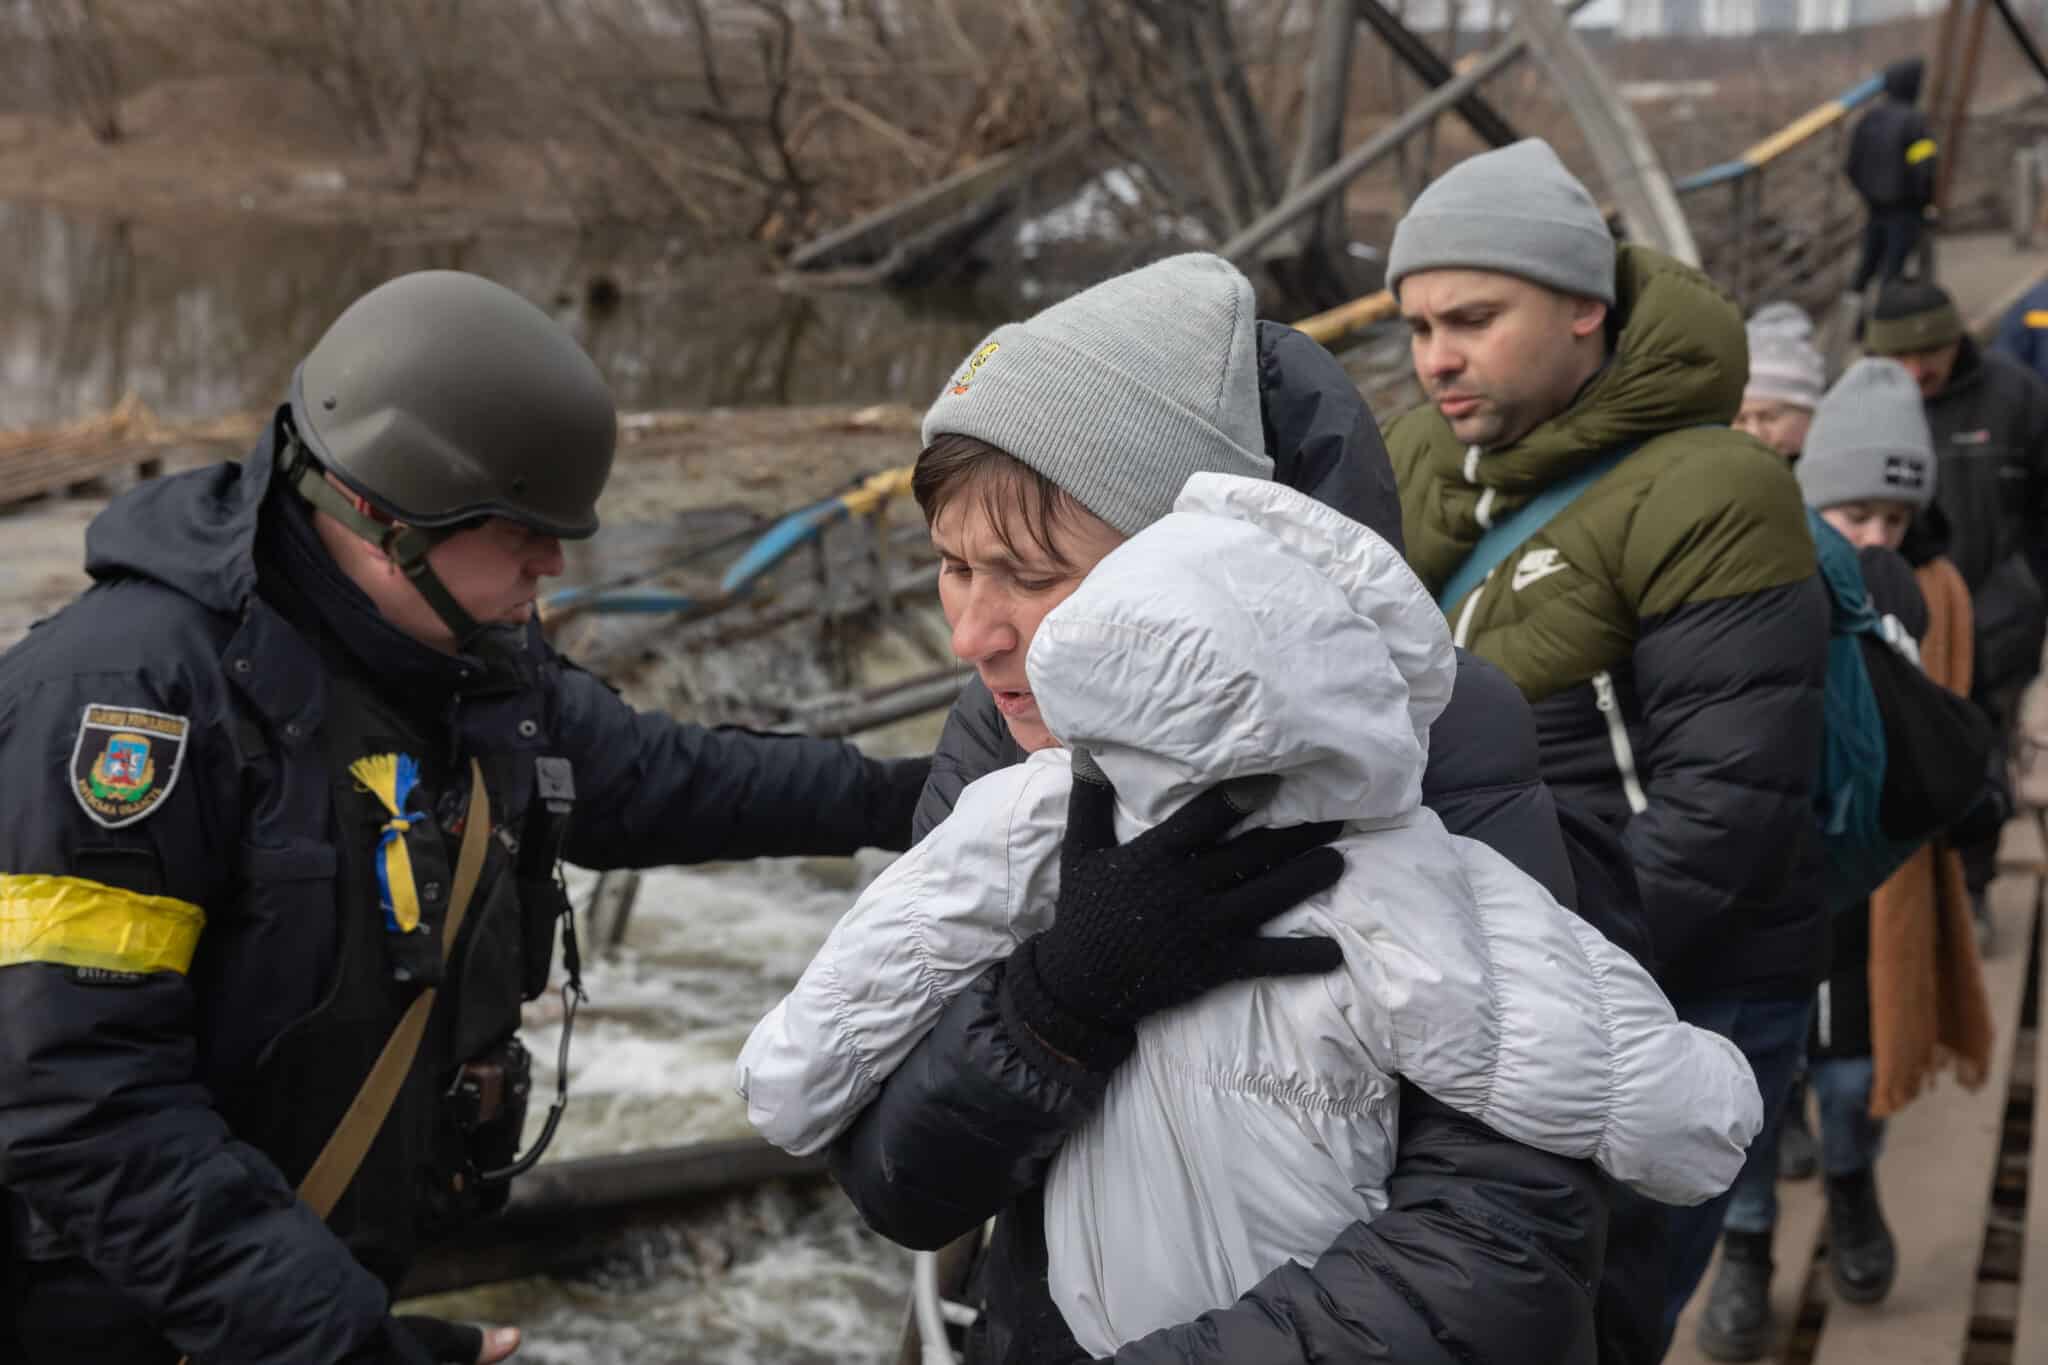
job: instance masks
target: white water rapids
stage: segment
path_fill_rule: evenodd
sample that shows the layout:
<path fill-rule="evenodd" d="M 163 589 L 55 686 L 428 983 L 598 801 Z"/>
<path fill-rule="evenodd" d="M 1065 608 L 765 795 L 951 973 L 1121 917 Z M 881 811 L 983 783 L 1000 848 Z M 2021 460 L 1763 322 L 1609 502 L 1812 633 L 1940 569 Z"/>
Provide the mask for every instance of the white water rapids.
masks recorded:
<path fill-rule="evenodd" d="M 571 1099 L 548 1161 L 745 1136 L 751 1133 L 733 1083 L 733 1059 L 753 1026 L 795 981 L 832 925 L 890 856 L 867 851 L 854 858 L 785 859 L 655 870 L 644 875 L 621 948 L 604 956 L 586 939 L 584 981 L 589 996 L 576 1021 L 571 1060 Z M 910 1290 L 910 1254 L 870 1233 L 837 1190 L 770 1187 L 654 1233 L 632 1232 L 602 1269 L 574 1279 L 535 1278 L 419 1301 L 415 1311 L 521 1326 L 526 1339 L 515 1361 L 536 1365 L 761 1365 L 893 1360 Z M 772 677 L 776 693 L 802 698 L 831 690 L 826 664 L 791 646 L 798 629 L 712 653 L 666 652 L 626 690 L 643 707 L 685 696 L 728 696 Z M 905 628 L 867 637 L 855 653 L 858 681 L 872 684 L 930 668 L 936 612 L 911 612 Z M 535 1064 L 529 1140 L 553 1097 L 561 1012 L 558 991 L 530 1005 L 522 1035 Z M 868 752 L 892 755 L 929 752 L 942 718 L 934 716 L 860 737 Z M 569 888 L 580 909 L 589 901 L 595 876 L 572 869 Z"/>

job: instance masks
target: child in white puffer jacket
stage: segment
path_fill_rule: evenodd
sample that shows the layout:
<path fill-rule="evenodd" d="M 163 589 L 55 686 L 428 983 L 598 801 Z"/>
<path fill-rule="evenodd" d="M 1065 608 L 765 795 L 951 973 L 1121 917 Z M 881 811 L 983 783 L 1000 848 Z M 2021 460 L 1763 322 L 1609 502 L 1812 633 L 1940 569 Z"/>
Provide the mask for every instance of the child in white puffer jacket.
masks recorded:
<path fill-rule="evenodd" d="M 1484 844 L 1449 835 L 1419 800 L 1430 725 L 1449 697 L 1456 663 L 1443 616 L 1392 546 L 1342 515 L 1274 482 L 1198 473 L 1169 514 L 1112 551 L 1040 626 L 1028 654 L 1029 681 L 1046 724 L 1064 744 L 969 785 L 951 817 L 880 877 L 834 930 L 794 991 L 753 1031 L 738 1065 L 751 1120 L 772 1141 L 796 1153 L 819 1150 L 852 1122 L 960 989 L 1051 922 L 1071 783 L 1100 772 L 1115 788 L 1119 837 L 1154 827 L 1196 793 L 1231 779 L 1277 773 L 1280 785 L 1250 826 L 1342 820 L 1346 873 L 1336 886 L 1268 924 L 1265 934 L 1330 937 L 1344 956 L 1336 973 L 1239 982 L 1141 1022 L 1136 1054 L 1115 1073 L 1100 1110 L 1057 1154 L 1043 1201 L 1051 1293 L 1082 1347 L 1095 1354 L 1232 1301 L 1285 1260 L 1315 1256 L 1345 1226 L 1383 1211 L 1397 1133 L 1398 1077 L 1531 1147 L 1593 1161 L 1640 1192 L 1673 1203 L 1702 1202 L 1728 1187 L 1762 1118 L 1757 1088 L 1739 1052 L 1722 1038 L 1681 1024 L 1645 971 Z"/>

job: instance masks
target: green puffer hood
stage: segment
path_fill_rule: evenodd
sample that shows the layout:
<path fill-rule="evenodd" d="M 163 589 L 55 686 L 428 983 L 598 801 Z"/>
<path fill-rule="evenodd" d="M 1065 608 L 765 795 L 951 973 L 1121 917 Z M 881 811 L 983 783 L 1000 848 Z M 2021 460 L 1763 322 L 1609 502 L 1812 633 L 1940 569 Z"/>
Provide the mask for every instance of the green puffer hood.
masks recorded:
<path fill-rule="evenodd" d="M 1516 444 L 1487 452 L 1476 468 L 1479 482 L 1504 494 L 1526 494 L 1554 483 L 1605 452 L 1664 433 L 1695 426 L 1728 426 L 1739 410 L 1748 370 L 1748 351 L 1741 312 L 1731 297 L 1699 270 L 1644 247 L 1625 244 L 1618 253 L 1616 313 L 1622 324 L 1611 359 L 1565 412 L 1537 427 Z M 1405 419 L 1421 423 L 1438 476 L 1461 481 L 1465 450 L 1439 412 L 1425 406 Z"/>

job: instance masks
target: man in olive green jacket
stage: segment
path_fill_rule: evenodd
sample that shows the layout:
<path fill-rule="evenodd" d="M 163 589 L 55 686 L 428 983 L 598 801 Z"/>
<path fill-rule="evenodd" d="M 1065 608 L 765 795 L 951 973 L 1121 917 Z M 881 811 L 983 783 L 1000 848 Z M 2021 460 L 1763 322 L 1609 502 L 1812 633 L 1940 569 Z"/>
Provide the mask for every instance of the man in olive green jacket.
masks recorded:
<path fill-rule="evenodd" d="M 1409 561 L 1440 597 L 1486 533 L 1547 489 L 1615 460 L 1549 521 L 1510 549 L 1480 583 L 1444 604 L 1458 642 L 1506 670 L 1535 706 L 1544 773 L 1560 801 L 1604 818 L 1623 833 L 1654 940 L 1654 970 L 1683 1018 L 1729 1036 L 1750 1060 L 1768 1107 L 1782 1103 L 1805 1036 L 1812 988 L 1825 968 L 1828 926 L 1816 890 L 1811 793 L 1821 742 L 1828 611 L 1797 486 L 1781 460 L 1730 427 L 1748 374 L 1743 322 L 1734 303 L 1701 273 L 1644 247 L 1617 248 L 1591 196 L 1543 142 L 1530 140 L 1466 161 L 1432 184 L 1396 229 L 1389 268 L 1428 403 L 1392 422 L 1386 434 L 1400 486 Z M 1663 1214 L 1668 1279 L 1662 1305 L 1664 1340 L 1709 1259 L 1726 1199 Z M 1660 1343 L 1605 1350 L 1605 1359 L 1656 1359 Z M 1632 1255 L 1653 1240 L 1615 1230 Z M 1621 1273 L 1622 1248 L 1610 1245 L 1609 1265 Z"/>

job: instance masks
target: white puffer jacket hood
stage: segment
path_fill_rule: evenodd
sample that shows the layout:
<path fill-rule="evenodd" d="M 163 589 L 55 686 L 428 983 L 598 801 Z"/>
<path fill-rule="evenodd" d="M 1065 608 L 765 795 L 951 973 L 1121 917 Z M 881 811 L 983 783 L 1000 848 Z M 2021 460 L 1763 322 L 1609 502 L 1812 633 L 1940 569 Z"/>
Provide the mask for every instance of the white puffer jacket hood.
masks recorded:
<path fill-rule="evenodd" d="M 1280 485 L 1200 474 L 1169 515 L 1119 547 L 1039 626 L 1026 666 L 1052 733 L 1092 755 L 1117 788 L 1119 833 L 1127 839 L 1216 782 L 1278 772 L 1279 786 L 1253 821 L 1276 824 L 1343 818 L 1346 874 L 1335 887 L 1268 923 L 1267 935 L 1325 935 L 1340 945 L 1344 966 L 1326 976 L 1238 982 L 1141 1022 L 1135 1052 L 1111 1078 L 1100 1109 L 1055 1156 L 1043 1200 L 1050 1289 L 1080 1344 L 1094 1355 L 1233 1301 L 1286 1260 L 1316 1256 L 1349 1224 L 1383 1212 L 1398 1128 L 1400 1077 L 1511 1138 L 1560 1155 L 1589 1159 L 1654 1199 L 1698 1203 L 1730 1185 L 1762 1117 L 1754 1078 L 1732 1043 L 1684 1025 L 1641 967 L 1489 847 L 1450 835 L 1419 799 L 1429 728 L 1448 698 L 1456 664 L 1442 617 L 1403 560 L 1374 533 Z M 963 987 L 1053 920 L 1074 750 L 1060 748 L 969 784 L 950 817 L 874 882 L 832 933 L 794 990 L 752 1033 L 737 1068 L 750 1119 L 773 1142 L 799 1153 L 824 1147 L 856 1117 Z"/>
<path fill-rule="evenodd" d="M 1247 824 L 1281 826 L 1329 820 L 1376 822 L 1405 818 L 1419 808 L 1430 726 L 1449 701 L 1457 664 L 1445 618 L 1413 572 L 1387 542 L 1330 507 L 1275 483 L 1216 474 L 1191 477 L 1170 514 L 1112 552 L 1040 625 L 1027 657 L 1027 672 L 1047 727 L 1069 747 L 1090 753 L 1118 791 L 1122 835 L 1158 824 L 1196 794 L 1221 781 L 1268 774 L 1282 778 L 1278 792 Z"/>

